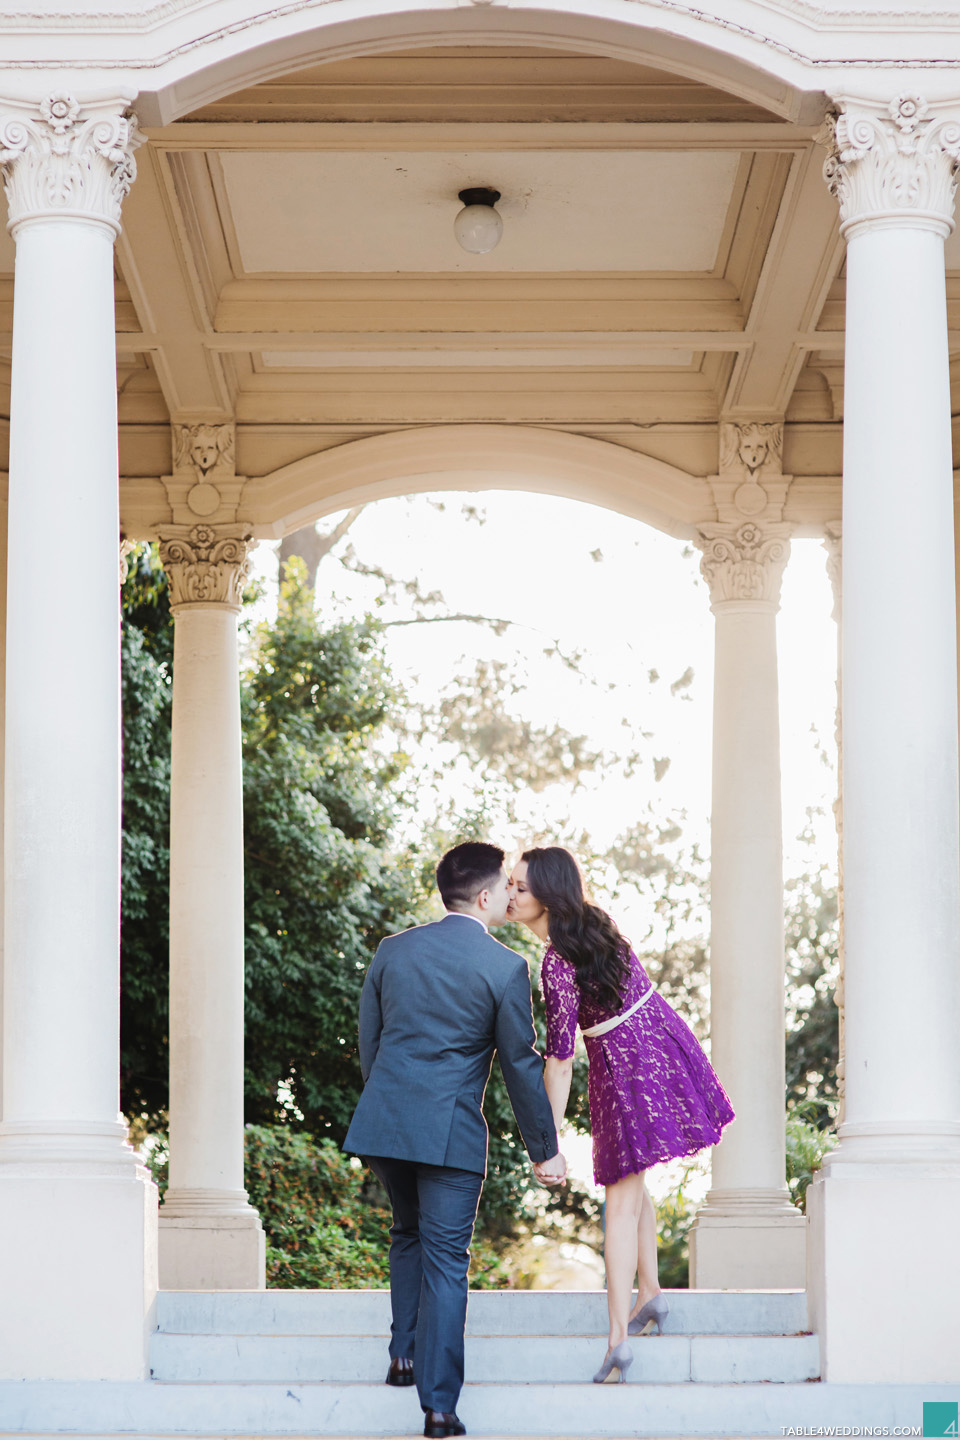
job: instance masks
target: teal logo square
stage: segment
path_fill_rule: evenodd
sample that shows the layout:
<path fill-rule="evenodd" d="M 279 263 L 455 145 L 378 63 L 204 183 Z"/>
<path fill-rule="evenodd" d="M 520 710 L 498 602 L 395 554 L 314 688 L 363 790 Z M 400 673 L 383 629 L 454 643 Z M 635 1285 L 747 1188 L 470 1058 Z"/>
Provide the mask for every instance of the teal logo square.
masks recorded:
<path fill-rule="evenodd" d="M 960 1402 L 923 1402 L 923 1416 L 922 1433 L 924 1437 L 957 1437 L 960 1433 Z"/>

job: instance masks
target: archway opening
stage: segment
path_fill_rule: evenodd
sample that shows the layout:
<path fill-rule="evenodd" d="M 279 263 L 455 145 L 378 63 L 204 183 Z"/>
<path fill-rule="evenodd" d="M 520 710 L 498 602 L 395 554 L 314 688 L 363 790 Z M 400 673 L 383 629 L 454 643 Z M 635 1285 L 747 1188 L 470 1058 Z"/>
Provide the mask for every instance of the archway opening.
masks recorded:
<path fill-rule="evenodd" d="M 415 721 L 386 733 L 384 752 L 415 748 L 413 806 L 402 823 L 407 842 L 449 843 L 476 828 L 510 849 L 551 841 L 577 848 L 602 902 L 614 910 L 658 983 L 702 1034 L 707 1033 L 706 902 L 713 636 L 706 588 L 696 575 L 698 556 L 688 545 L 581 501 L 491 490 L 461 498 L 446 491 L 372 502 L 361 513 L 330 515 L 320 529 L 340 539 L 321 560 L 317 602 L 327 624 L 375 610 Z M 786 745 L 789 913 L 801 925 L 816 885 L 829 885 L 834 863 L 831 777 L 821 762 L 829 751 L 833 720 L 832 620 L 823 558 L 802 542 L 785 621 L 804 650 L 782 654 L 789 740 Z M 540 1288 L 591 1288 L 597 1281 L 590 1245 L 598 1239 L 581 1215 L 559 1224 L 535 1204 L 527 1212 L 517 1196 L 518 1223 L 511 1238 L 496 1237 L 510 1281 Z M 662 1256 L 670 1284 L 684 1284 L 686 1228 L 707 1186 L 706 1168 L 681 1164 L 660 1175 L 653 1189 L 668 1218 Z M 788 1015 L 796 1032 L 811 981 L 808 953 L 789 949 Z M 592 1194 L 588 1139 L 566 1137 L 586 1197 Z M 806 746 L 801 737 L 814 715 L 818 735 Z M 800 1051 L 805 1041 L 799 1032 L 787 1043 Z M 813 657 L 821 661 L 818 679 L 810 680 Z M 272 563 L 264 546 L 264 575 Z"/>

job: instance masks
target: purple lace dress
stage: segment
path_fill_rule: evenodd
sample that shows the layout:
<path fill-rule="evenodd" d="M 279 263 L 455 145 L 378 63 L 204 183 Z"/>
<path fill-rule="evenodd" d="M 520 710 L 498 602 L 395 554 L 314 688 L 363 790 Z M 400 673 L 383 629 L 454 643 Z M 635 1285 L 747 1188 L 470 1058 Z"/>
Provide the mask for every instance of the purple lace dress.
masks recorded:
<path fill-rule="evenodd" d="M 690 1028 L 659 994 L 654 994 L 635 1014 L 601 1036 L 585 1038 L 589 1067 L 588 1085 L 595 1182 L 606 1186 L 658 1163 L 694 1153 L 717 1142 L 724 1126 L 734 1118 L 733 1109 L 716 1075 Z M 594 1000 L 581 997 L 573 967 L 548 945 L 541 971 L 547 1026 L 546 1055 L 563 1060 L 573 1055 L 577 1024 L 586 1030 L 629 1009 L 652 985 L 637 957 L 630 951 L 630 974 L 620 1013 L 601 1008 Z"/>

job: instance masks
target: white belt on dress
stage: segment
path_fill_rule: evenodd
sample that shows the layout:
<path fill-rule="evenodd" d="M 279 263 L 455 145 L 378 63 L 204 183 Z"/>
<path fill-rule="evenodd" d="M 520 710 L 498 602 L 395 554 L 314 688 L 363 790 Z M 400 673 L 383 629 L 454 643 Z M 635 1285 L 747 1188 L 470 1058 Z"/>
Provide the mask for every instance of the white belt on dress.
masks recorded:
<path fill-rule="evenodd" d="M 655 989 L 652 985 L 629 1010 L 581 1031 L 583 1037 L 597 1037 L 614 1029 L 633 1015 L 655 994 Z"/>

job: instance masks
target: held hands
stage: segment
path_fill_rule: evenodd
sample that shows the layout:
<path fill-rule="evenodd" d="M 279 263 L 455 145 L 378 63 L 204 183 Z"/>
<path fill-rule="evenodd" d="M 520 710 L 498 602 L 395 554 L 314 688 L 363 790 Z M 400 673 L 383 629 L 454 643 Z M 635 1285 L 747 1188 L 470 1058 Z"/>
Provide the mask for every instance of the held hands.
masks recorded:
<path fill-rule="evenodd" d="M 561 1184 L 566 1178 L 567 1168 L 564 1156 L 560 1153 L 548 1160 L 534 1163 L 534 1170 L 537 1178 L 541 1184 L 551 1187 Z"/>

